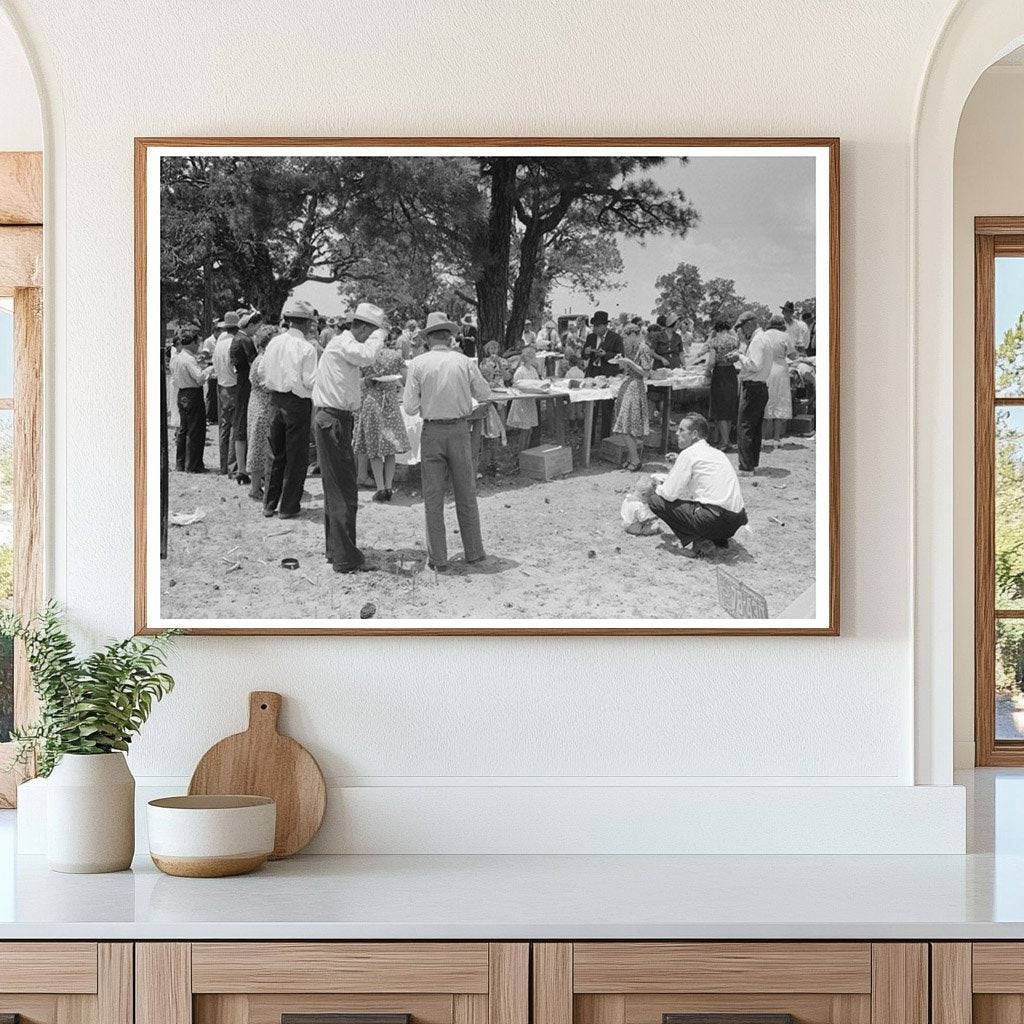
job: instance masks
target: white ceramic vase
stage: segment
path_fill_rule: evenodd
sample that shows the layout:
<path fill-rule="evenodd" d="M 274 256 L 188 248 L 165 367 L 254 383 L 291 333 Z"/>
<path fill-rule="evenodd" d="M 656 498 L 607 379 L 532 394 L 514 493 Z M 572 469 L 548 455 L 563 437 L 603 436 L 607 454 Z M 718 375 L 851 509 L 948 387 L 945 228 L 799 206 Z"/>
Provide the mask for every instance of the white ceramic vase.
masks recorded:
<path fill-rule="evenodd" d="M 134 819 L 135 781 L 121 752 L 89 755 L 65 754 L 47 780 L 47 861 L 51 870 L 69 873 L 100 873 L 124 870 L 130 867 L 134 853 Z"/>

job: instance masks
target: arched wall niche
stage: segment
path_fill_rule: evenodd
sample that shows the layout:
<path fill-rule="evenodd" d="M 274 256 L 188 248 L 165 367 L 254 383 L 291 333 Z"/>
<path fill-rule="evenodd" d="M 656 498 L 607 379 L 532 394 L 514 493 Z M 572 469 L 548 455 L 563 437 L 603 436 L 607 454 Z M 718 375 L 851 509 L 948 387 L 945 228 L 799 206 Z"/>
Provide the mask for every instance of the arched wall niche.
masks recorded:
<path fill-rule="evenodd" d="M 1024 5 L 1018 0 L 960 0 L 951 11 L 937 39 L 921 82 L 911 137 L 911 179 L 913 191 L 909 228 L 913 264 L 910 314 L 914 387 L 914 478 L 915 512 L 914 559 L 915 775 L 918 784 L 946 785 L 952 781 L 953 745 L 954 643 L 973 643 L 973 637 L 955 636 L 954 587 L 967 584 L 954 578 L 954 524 L 957 505 L 952 465 L 956 430 L 953 413 L 954 313 L 954 152 L 960 116 L 976 82 L 989 66 L 1024 42 Z"/>

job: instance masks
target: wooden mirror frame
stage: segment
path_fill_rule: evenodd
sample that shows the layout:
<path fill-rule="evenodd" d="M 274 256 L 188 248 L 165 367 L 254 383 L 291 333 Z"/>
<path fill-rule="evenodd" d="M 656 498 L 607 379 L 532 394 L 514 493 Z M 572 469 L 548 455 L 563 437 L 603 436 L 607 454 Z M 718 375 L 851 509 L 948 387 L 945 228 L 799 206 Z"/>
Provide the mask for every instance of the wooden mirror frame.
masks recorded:
<path fill-rule="evenodd" d="M 15 408 L 13 504 L 14 508 L 14 608 L 23 618 L 37 612 L 42 602 L 42 420 L 42 277 L 43 253 L 42 204 L 42 153 L 30 152 L 0 152 L 0 297 L 14 298 L 14 400 L 0 400 L 0 408 Z M 35 717 L 36 705 L 24 652 L 19 643 L 14 658 L 14 724 L 26 724 Z M 14 744 L 0 743 L 0 807 L 14 807 L 18 784 L 32 775 L 32 765 L 12 767 Z"/>

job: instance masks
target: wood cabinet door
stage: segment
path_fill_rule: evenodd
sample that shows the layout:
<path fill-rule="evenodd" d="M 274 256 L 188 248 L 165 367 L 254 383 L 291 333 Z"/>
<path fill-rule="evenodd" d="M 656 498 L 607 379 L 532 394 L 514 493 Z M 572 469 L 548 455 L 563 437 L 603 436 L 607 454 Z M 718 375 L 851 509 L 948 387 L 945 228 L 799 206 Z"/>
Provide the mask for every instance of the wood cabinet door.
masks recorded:
<path fill-rule="evenodd" d="M 133 949 L 130 943 L 62 942 L 0 942 L 0 1018 L 15 1020 L 23 1024 L 132 1024 Z"/>
<path fill-rule="evenodd" d="M 611 942 L 603 943 L 540 943 L 533 946 L 533 1024 L 928 1024 L 928 952 L 926 944 L 819 943 Z"/>
<path fill-rule="evenodd" d="M 139 943 L 136 948 L 136 1024 L 486 1024 L 529 1024 L 529 945 L 522 943 L 373 942 L 369 943 L 270 942 L 211 942 L 207 943 Z"/>
<path fill-rule="evenodd" d="M 973 943 L 932 943 L 932 1024 L 1019 1024 L 1024 1018 L 1024 942 L 977 942 Z"/>

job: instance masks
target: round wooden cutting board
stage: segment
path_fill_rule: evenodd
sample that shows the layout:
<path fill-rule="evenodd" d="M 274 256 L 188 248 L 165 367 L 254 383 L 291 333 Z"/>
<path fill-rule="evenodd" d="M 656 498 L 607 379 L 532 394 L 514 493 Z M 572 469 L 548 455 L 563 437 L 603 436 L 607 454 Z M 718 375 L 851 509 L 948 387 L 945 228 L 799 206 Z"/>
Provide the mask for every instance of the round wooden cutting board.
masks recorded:
<path fill-rule="evenodd" d="M 246 731 L 229 736 L 215 744 L 200 760 L 193 774 L 188 791 L 190 795 L 235 794 L 269 797 L 275 800 L 277 807 L 276 835 L 272 859 L 280 859 L 298 853 L 313 839 L 320 827 L 325 812 L 326 792 L 323 776 L 315 759 L 296 740 L 278 733 L 278 721 L 282 703 L 281 694 L 271 692 L 252 692 L 249 697 L 249 723 Z"/>

